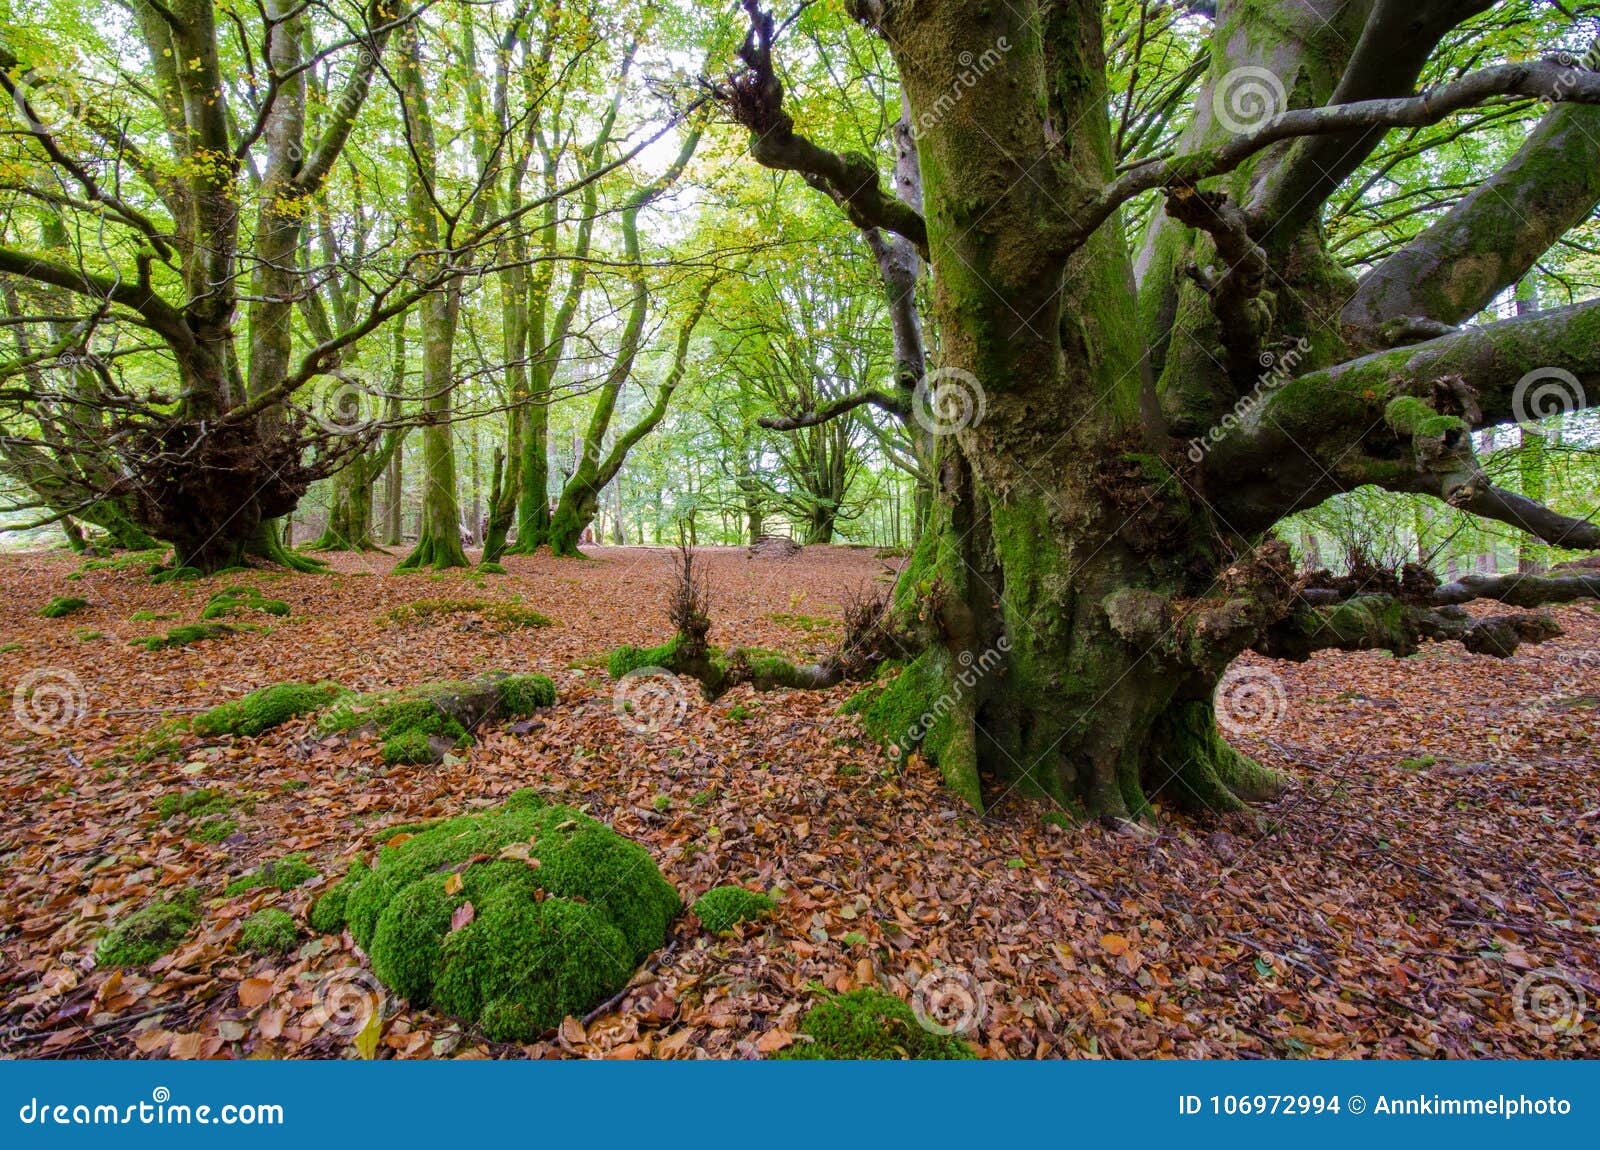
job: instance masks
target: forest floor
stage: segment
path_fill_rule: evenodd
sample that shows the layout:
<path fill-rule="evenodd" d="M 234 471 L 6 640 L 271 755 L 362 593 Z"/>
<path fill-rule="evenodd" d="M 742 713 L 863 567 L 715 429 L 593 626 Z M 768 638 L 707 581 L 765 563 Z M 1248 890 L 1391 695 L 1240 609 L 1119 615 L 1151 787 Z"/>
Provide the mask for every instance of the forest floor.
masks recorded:
<path fill-rule="evenodd" d="M 1258 663 L 1281 681 L 1286 706 L 1275 726 L 1237 743 L 1293 779 L 1284 795 L 1247 813 L 1195 821 L 1168 811 L 1148 834 L 1050 825 L 1039 802 L 1009 797 L 978 818 L 940 788 L 935 770 L 915 758 L 903 769 L 836 711 L 851 689 L 690 699 L 683 724 L 641 734 L 619 715 L 602 659 L 617 644 L 664 641 L 668 551 L 598 548 L 588 561 L 512 556 L 507 576 L 390 574 L 386 555 L 335 556 L 331 573 L 154 585 L 138 570 L 79 571 L 74 556 L 0 557 L 0 639 L 6 688 L 48 672 L 79 695 L 81 718 L 40 735 L 0 718 L 0 1051 L 25 1056 L 146 1057 L 353 1056 L 351 1039 L 321 1028 L 312 1005 L 320 982 L 365 961 L 348 936 L 312 936 L 285 959 L 252 959 L 236 945 L 240 920 L 265 905 L 303 911 L 391 826 L 494 804 L 522 786 L 560 795 L 644 844 L 685 900 L 724 882 L 777 889 L 776 915 L 734 937 L 712 937 L 686 912 L 662 955 L 611 1008 L 528 1047 L 492 1045 L 445 1017 L 392 1001 L 377 1054 L 398 1057 L 758 1057 L 792 1043 L 802 1013 L 826 992 L 874 984 L 906 998 L 930 970 L 978 987 L 973 1041 L 991 1057 L 1600 1056 L 1600 614 L 1588 604 L 1555 611 L 1567 634 L 1502 662 L 1440 645 L 1399 661 L 1383 653 L 1324 654 L 1303 665 Z M 172 709 L 213 705 L 274 681 L 330 679 L 365 690 L 499 669 L 550 674 L 561 697 L 536 723 L 482 730 L 475 746 L 436 766 L 383 767 L 376 744 L 323 745 L 299 719 L 253 739 L 198 739 L 141 763 L 127 752 Z M 743 550 L 707 550 L 714 591 L 712 640 L 817 656 L 835 639 L 844 596 L 896 566 L 869 551 L 816 547 L 789 561 L 749 559 Z M 199 929 L 150 968 L 96 971 L 86 956 L 119 915 L 188 887 L 204 891 Z M 264 630 L 153 652 L 128 642 L 196 619 L 212 591 L 238 581 L 291 605 Z M 399 625 L 384 616 L 393 607 L 436 597 L 514 599 L 555 619 L 553 627 L 499 633 L 474 614 Z M 213 845 L 194 841 L 155 812 L 157 798 L 206 785 L 240 800 L 236 833 Z M 323 876 L 305 887 L 221 896 L 226 881 L 287 852 L 304 852 Z M 1585 1001 L 1588 1016 L 1572 1031 L 1544 1026 L 1549 1005 Z M 90 605 L 58 620 L 37 613 L 52 595 L 81 595 Z"/>

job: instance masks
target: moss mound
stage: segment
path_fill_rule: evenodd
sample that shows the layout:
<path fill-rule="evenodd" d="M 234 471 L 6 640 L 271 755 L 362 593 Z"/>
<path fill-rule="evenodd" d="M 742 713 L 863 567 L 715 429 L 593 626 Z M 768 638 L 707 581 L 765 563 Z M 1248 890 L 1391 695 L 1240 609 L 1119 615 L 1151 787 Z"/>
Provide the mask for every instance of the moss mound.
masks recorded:
<path fill-rule="evenodd" d="M 290 855 L 282 859 L 268 862 L 261 868 L 232 881 L 224 888 L 224 896 L 231 897 L 262 887 L 274 887 L 281 891 L 288 891 L 318 876 L 318 872 L 299 855 Z"/>
<path fill-rule="evenodd" d="M 193 729 L 197 734 L 210 737 L 226 734 L 255 736 L 296 716 L 317 710 L 347 692 L 337 684 L 324 681 L 320 683 L 287 683 L 270 685 L 251 692 L 239 699 L 225 703 L 194 718 Z"/>
<path fill-rule="evenodd" d="M 183 625 L 172 629 L 165 635 L 152 636 L 131 641 L 132 645 L 140 646 L 149 651 L 186 646 L 196 643 L 225 636 L 232 633 L 234 628 L 224 624 L 202 623 Z"/>
<path fill-rule="evenodd" d="M 773 1056 L 781 1060 L 956 1060 L 976 1057 L 970 1045 L 958 1038 L 934 1033 L 922 1028 L 909 1005 L 897 998 L 872 989 L 860 989 L 826 999 L 807 1012 L 799 1028 L 814 1041 L 793 1044 Z"/>
<path fill-rule="evenodd" d="M 515 603 L 495 600 L 436 598 L 419 600 L 393 609 L 386 615 L 390 621 L 403 624 L 424 623 L 441 617 L 460 614 L 476 614 L 501 631 L 550 626 L 553 620 L 538 612 Z"/>
<path fill-rule="evenodd" d="M 492 674 L 476 681 L 431 683 L 373 694 L 344 697 L 318 721 L 323 734 L 370 731 L 382 742 L 384 762 L 391 764 L 424 764 L 438 760 L 444 751 L 472 744 L 471 730 L 486 720 L 532 714 L 536 708 L 554 703 L 557 694 L 550 678 L 536 674 L 514 675 Z"/>
<path fill-rule="evenodd" d="M 770 896 L 732 885 L 713 888 L 701 896 L 693 905 L 692 910 L 708 931 L 719 934 L 732 929 L 741 922 L 759 919 L 771 913 L 776 904 Z"/>
<path fill-rule="evenodd" d="M 210 596 L 201 616 L 204 620 L 223 618 L 249 609 L 278 617 L 288 616 L 291 607 L 284 601 L 266 598 L 256 588 L 245 585 L 234 585 L 217 592 Z"/>
<path fill-rule="evenodd" d="M 282 954 L 294 949 L 298 940 L 298 929 L 290 915 L 279 909 L 265 909 L 252 915 L 242 923 L 239 938 L 240 946 L 248 952 L 259 955 Z"/>
<path fill-rule="evenodd" d="M 503 575 L 507 574 L 507 569 L 501 564 L 497 562 L 490 561 L 486 562 L 482 562 L 478 565 L 477 570 L 480 574 Z"/>
<path fill-rule="evenodd" d="M 96 950 L 96 962 L 102 966 L 144 966 L 175 948 L 199 921 L 196 906 L 199 896 L 192 890 L 165 902 L 149 905 L 129 916 L 108 933 Z"/>
<path fill-rule="evenodd" d="M 663 944 L 668 927 L 682 905 L 644 848 L 572 808 L 546 804 L 534 791 L 518 791 L 500 808 L 445 820 L 394 846 L 382 847 L 372 868 L 355 863 L 346 878 L 313 907 L 312 925 L 325 933 L 345 925 L 371 957 L 374 972 L 387 986 L 416 1005 L 428 1005 L 479 1023 L 492 1040 L 525 1041 L 572 1015 L 580 1015 L 623 987 L 643 957 Z"/>
<path fill-rule="evenodd" d="M 88 606 L 88 601 L 82 598 L 58 596 L 53 598 L 40 610 L 40 615 L 46 618 L 60 618 L 73 613 Z"/>

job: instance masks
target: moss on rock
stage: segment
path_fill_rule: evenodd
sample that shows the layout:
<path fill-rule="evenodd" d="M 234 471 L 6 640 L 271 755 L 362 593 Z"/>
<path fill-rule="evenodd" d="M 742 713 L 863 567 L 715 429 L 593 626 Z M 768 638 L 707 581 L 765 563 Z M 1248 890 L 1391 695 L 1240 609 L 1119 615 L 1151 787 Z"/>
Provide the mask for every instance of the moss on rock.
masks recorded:
<path fill-rule="evenodd" d="M 189 891 L 167 901 L 146 906 L 125 918 L 107 934 L 95 951 L 98 965 L 115 967 L 147 965 L 176 947 L 197 923 L 197 892 Z"/>
<path fill-rule="evenodd" d="M 382 742 L 384 761 L 390 764 L 422 764 L 438 760 L 446 750 L 472 745 L 471 730 L 491 719 L 526 715 L 555 701 L 555 685 L 545 676 L 536 674 L 510 675 L 494 673 L 473 681 L 428 683 L 374 694 L 344 696 L 320 718 L 318 726 L 323 733 L 372 733 Z"/>
<path fill-rule="evenodd" d="M 251 953 L 259 955 L 282 954 L 294 949 L 298 940 L 298 929 L 292 917 L 282 909 L 270 908 L 255 913 L 245 920 L 241 927 L 239 938 L 241 948 Z"/>
<path fill-rule="evenodd" d="M 799 1027 L 812 1041 L 798 1042 L 773 1056 L 780 1060 L 958 1060 L 976 1057 L 970 1045 L 958 1037 L 936 1033 L 921 1026 L 911 1008 L 902 1000 L 873 989 L 859 989 L 825 999 L 808 1011 Z"/>
<path fill-rule="evenodd" d="M 40 612 L 40 615 L 46 618 L 60 618 L 80 610 L 88 606 L 88 601 L 82 598 L 74 597 L 57 596 L 52 598 Z"/>
<path fill-rule="evenodd" d="M 730 885 L 712 888 L 693 903 L 692 910 L 708 931 L 719 934 L 731 930 L 741 922 L 759 919 L 770 914 L 777 904 L 770 896 L 739 886 Z"/>
<path fill-rule="evenodd" d="M 172 629 L 165 635 L 152 636 L 131 641 L 132 645 L 140 646 L 149 651 L 186 646 L 211 639 L 223 637 L 233 633 L 234 628 L 225 624 L 202 623 L 183 625 Z"/>
<path fill-rule="evenodd" d="M 500 808 L 445 820 L 393 847 L 382 847 L 372 868 L 355 863 L 346 878 L 315 905 L 310 921 L 318 930 L 331 931 L 345 925 L 371 957 L 374 972 L 387 986 L 416 1005 L 427 1005 L 478 1022 L 493 1040 L 525 1040 L 591 1007 L 623 987 L 640 961 L 664 942 L 668 927 L 682 906 L 644 848 L 572 808 L 547 804 L 533 791 L 519 791 Z"/>
<path fill-rule="evenodd" d="M 282 617 L 290 614 L 290 608 L 286 601 L 265 598 L 256 588 L 246 585 L 233 585 L 211 595 L 202 613 L 202 619 L 209 620 L 227 617 L 246 610 L 251 610 L 275 616 Z"/>
<path fill-rule="evenodd" d="M 281 891 L 288 891 L 318 876 L 318 872 L 301 855 L 290 855 L 281 859 L 267 862 L 259 869 L 242 876 L 227 884 L 224 890 L 225 897 L 231 897 L 262 887 L 274 887 Z"/>
<path fill-rule="evenodd" d="M 287 683 L 270 685 L 251 692 L 239 699 L 224 703 L 196 717 L 192 728 L 197 734 L 210 737 L 226 734 L 255 736 L 296 716 L 320 709 L 346 693 L 345 689 L 332 682 L 315 683 Z"/>
<path fill-rule="evenodd" d="M 476 614 L 501 631 L 550 626 L 553 621 L 539 612 L 512 602 L 494 600 L 437 598 L 420 600 L 392 609 L 387 616 L 390 621 L 403 624 L 424 623 L 440 617 L 459 614 Z"/>

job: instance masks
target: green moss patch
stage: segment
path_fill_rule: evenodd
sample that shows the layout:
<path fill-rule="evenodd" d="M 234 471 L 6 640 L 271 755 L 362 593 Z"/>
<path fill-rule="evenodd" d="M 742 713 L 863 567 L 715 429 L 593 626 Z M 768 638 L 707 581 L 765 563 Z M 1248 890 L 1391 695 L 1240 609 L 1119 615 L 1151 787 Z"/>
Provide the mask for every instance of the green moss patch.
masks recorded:
<path fill-rule="evenodd" d="M 196 892 L 189 891 L 166 902 L 149 905 L 125 918 L 107 934 L 96 950 L 96 962 L 102 966 L 144 966 L 175 948 L 194 927 L 198 921 Z"/>
<path fill-rule="evenodd" d="M 484 721 L 527 715 L 556 701 L 555 686 L 549 678 L 539 674 L 509 675 L 495 673 L 473 681 L 431 683 L 373 694 L 344 697 L 318 720 L 322 733 L 373 734 L 382 742 L 384 761 L 391 764 L 420 764 L 438 761 L 449 749 L 471 745 L 471 731 Z"/>
<path fill-rule="evenodd" d="M 225 624 L 202 623 L 184 625 L 171 629 L 166 635 L 152 636 L 132 641 L 132 645 L 139 646 L 150 651 L 186 646 L 196 643 L 226 636 L 233 633 L 234 628 Z"/>
<path fill-rule="evenodd" d="M 801 1031 L 813 1040 L 809 1042 L 798 1042 L 774 1055 L 779 1060 L 951 1060 L 975 1058 L 971 1045 L 956 1037 L 934 1033 L 920 1026 L 911 1008 L 899 999 L 872 989 L 861 989 L 828 998 L 810 1009 L 800 1024 Z"/>
<path fill-rule="evenodd" d="M 523 1041 L 559 1024 L 567 1015 L 580 1015 L 622 988 L 645 956 L 663 944 L 668 927 L 682 905 L 644 848 L 573 808 L 546 804 L 534 791 L 514 793 L 501 808 L 445 820 L 394 846 L 381 848 L 372 867 L 355 862 L 344 880 L 315 904 L 310 921 L 324 933 L 346 926 L 370 956 L 378 979 L 416 1006 L 429 1006 L 478 1023 L 492 1040 Z"/>
<path fill-rule="evenodd" d="M 288 913 L 276 908 L 269 908 L 255 913 L 245 920 L 241 927 L 239 941 L 241 948 L 251 953 L 259 955 L 284 954 L 294 949 L 298 940 L 298 929 L 293 919 Z"/>
<path fill-rule="evenodd" d="M 156 812 L 164 822 L 179 818 L 186 821 L 185 833 L 197 842 L 217 843 L 232 835 L 237 828 L 237 821 L 228 815 L 235 805 L 235 800 L 221 792 L 209 787 L 174 794 L 164 795 L 156 803 Z"/>
<path fill-rule="evenodd" d="M 82 598 L 58 596 L 52 598 L 40 611 L 40 615 L 46 618 L 60 618 L 88 607 L 88 601 Z"/>
<path fill-rule="evenodd" d="M 499 575 L 504 575 L 508 573 L 506 568 L 498 562 L 489 561 L 480 563 L 476 569 L 480 574 Z"/>
<path fill-rule="evenodd" d="M 253 691 L 239 699 L 225 703 L 196 717 L 192 726 L 196 733 L 208 737 L 230 734 L 248 737 L 258 735 L 296 716 L 316 711 L 347 693 L 340 685 L 331 682 L 274 684 Z"/>
<path fill-rule="evenodd" d="M 480 599 L 435 598 L 419 600 L 393 609 L 385 617 L 390 621 L 403 624 L 426 623 L 442 617 L 464 614 L 475 614 L 499 630 L 511 630 L 551 626 L 553 621 L 539 612 L 511 602 Z"/>
<path fill-rule="evenodd" d="M 201 617 L 206 620 L 218 619 L 238 614 L 244 611 L 254 611 L 280 617 L 289 615 L 290 607 L 285 601 L 267 598 L 255 588 L 247 585 L 234 585 L 217 592 L 210 596 Z"/>
<path fill-rule="evenodd" d="M 777 904 L 770 896 L 738 886 L 729 885 L 712 888 L 695 901 L 692 910 L 708 931 L 718 934 L 729 931 L 742 922 L 760 919 L 770 914 Z"/>
<path fill-rule="evenodd" d="M 224 896 L 231 897 L 262 887 L 273 887 L 281 891 L 288 891 L 318 876 L 318 872 L 299 855 L 290 855 L 278 860 L 270 861 L 257 870 L 233 880 L 224 888 Z"/>

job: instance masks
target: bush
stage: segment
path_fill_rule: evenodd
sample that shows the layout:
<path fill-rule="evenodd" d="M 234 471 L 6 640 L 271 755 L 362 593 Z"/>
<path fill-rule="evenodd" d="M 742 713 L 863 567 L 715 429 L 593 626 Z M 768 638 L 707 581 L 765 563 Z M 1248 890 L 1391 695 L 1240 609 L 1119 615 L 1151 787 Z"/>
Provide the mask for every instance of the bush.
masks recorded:
<path fill-rule="evenodd" d="M 270 886 L 282 891 L 288 891 L 318 876 L 318 872 L 299 855 L 290 855 L 282 859 L 269 862 L 259 869 L 232 881 L 224 888 L 225 897 L 233 897 L 251 890 Z"/>
<path fill-rule="evenodd" d="M 730 930 L 741 922 L 759 919 L 770 914 L 776 904 L 770 896 L 732 885 L 713 888 L 701 896 L 693 905 L 692 910 L 706 928 L 713 933 L 720 934 Z"/>
<path fill-rule="evenodd" d="M 239 936 L 240 946 L 245 950 L 256 955 L 283 954 L 294 949 L 298 940 L 298 929 L 290 915 L 280 909 L 265 909 L 250 916 L 242 925 Z"/>
<path fill-rule="evenodd" d="M 909 1005 L 897 998 L 872 989 L 860 989 L 825 999 L 806 1013 L 799 1029 L 812 1038 L 811 1042 L 795 1044 L 776 1053 L 774 1058 L 792 1060 L 951 1060 L 975 1058 L 971 1045 L 952 1035 L 940 1035 L 921 1027 Z"/>
<path fill-rule="evenodd" d="M 325 933 L 345 926 L 370 956 L 377 978 L 419 1007 L 429 1005 L 480 1024 L 492 1040 L 526 1041 L 571 1015 L 579 1015 L 624 987 L 640 960 L 662 944 L 681 903 L 644 848 L 568 806 L 548 805 L 532 791 L 518 791 L 500 808 L 445 820 L 393 847 L 382 847 L 372 868 L 356 863 L 343 881 L 315 904 L 310 921 Z"/>
<path fill-rule="evenodd" d="M 88 606 L 88 601 L 82 598 L 57 596 L 52 598 L 40 612 L 41 616 L 48 618 L 60 618 L 73 613 Z"/>
<path fill-rule="evenodd" d="M 197 734 L 210 737 L 226 734 L 255 736 L 296 716 L 318 710 L 347 692 L 337 684 L 325 682 L 321 683 L 289 683 L 269 685 L 201 714 L 194 720 L 193 729 Z"/>
<path fill-rule="evenodd" d="M 190 891 L 165 902 L 149 905 L 129 916 L 107 934 L 96 950 L 96 962 L 102 966 L 144 966 L 175 948 L 198 922 L 196 892 Z"/>

